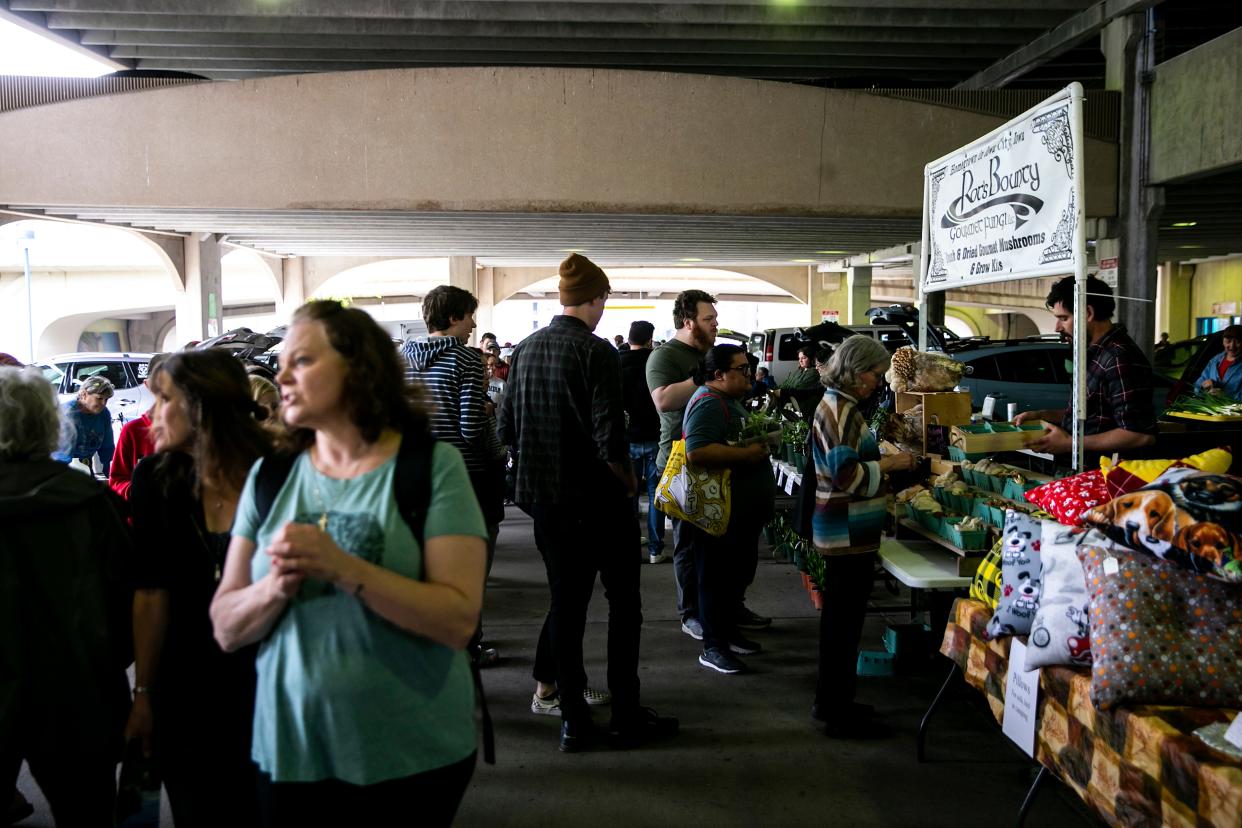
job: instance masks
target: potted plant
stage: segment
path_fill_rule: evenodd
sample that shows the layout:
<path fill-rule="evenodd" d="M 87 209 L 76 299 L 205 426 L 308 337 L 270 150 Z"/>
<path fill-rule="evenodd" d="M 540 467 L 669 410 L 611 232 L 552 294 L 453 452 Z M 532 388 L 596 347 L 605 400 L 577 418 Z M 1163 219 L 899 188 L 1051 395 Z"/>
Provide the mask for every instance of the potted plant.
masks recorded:
<path fill-rule="evenodd" d="M 822 609 L 822 590 L 825 574 L 825 566 L 823 557 L 816 550 L 809 550 L 807 556 L 807 574 L 812 583 L 811 596 L 812 602 L 816 609 Z"/>

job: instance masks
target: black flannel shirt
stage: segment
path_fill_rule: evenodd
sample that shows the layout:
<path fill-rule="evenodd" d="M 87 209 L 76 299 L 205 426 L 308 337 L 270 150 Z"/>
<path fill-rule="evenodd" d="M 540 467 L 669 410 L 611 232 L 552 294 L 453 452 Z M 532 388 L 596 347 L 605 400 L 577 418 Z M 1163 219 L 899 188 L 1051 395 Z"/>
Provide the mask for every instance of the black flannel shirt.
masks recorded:
<path fill-rule="evenodd" d="M 1141 349 L 1126 333 L 1124 326 L 1114 325 L 1100 340 L 1088 346 L 1086 357 L 1087 387 L 1085 434 L 1089 435 L 1106 432 L 1118 428 L 1145 434 L 1157 434 L 1157 424 L 1152 397 L 1151 367 Z M 1073 428 L 1072 405 L 1063 412 L 1062 427 L 1069 431 Z"/>
<path fill-rule="evenodd" d="M 547 326 L 532 334 L 516 346 L 501 411 L 500 434 L 502 441 L 517 451 L 514 501 L 519 504 L 560 504 L 598 499 L 602 494 L 625 494 L 624 488 L 606 464 L 610 462 L 629 464 L 618 353 L 609 343 L 593 334 L 581 320 L 560 314 Z"/>

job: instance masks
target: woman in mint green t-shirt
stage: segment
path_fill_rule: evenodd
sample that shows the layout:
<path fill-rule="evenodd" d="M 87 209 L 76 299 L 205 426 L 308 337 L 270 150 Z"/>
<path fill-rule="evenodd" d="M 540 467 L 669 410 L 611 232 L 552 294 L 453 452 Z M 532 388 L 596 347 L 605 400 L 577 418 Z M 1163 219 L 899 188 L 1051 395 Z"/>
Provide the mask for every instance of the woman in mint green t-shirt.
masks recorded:
<path fill-rule="evenodd" d="M 477 625 L 482 601 L 487 531 L 460 454 L 450 444 L 435 443 L 431 459 L 431 490 L 421 544 L 398 512 L 392 483 L 401 440 L 426 427 L 389 337 L 365 312 L 318 300 L 295 312 L 280 362 L 281 409 L 297 459 L 264 518 L 255 501 L 256 464 L 243 490 L 223 579 L 210 609 L 216 637 L 226 650 L 260 641 L 252 755 L 259 768 L 263 814 L 267 825 L 380 824 L 397 811 L 419 825 L 449 825 L 471 776 L 475 764 L 474 690 L 465 647 Z"/>

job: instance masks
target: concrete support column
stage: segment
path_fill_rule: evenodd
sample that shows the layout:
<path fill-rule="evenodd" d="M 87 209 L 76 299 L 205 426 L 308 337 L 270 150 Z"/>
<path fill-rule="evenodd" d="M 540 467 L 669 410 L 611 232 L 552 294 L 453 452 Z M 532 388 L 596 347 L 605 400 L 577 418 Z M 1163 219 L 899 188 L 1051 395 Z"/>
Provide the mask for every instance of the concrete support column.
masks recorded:
<path fill-rule="evenodd" d="M 176 304 L 176 321 L 179 346 L 191 341 L 200 341 L 217 335 L 223 331 L 223 307 L 221 291 L 221 248 L 216 237 L 210 234 L 195 234 L 184 239 L 185 288 Z"/>
<path fill-rule="evenodd" d="M 476 294 L 479 304 L 475 317 L 477 326 L 475 337 L 484 332 L 494 332 L 495 284 L 495 277 L 494 270 L 488 266 L 477 270 L 477 290 Z"/>
<path fill-rule="evenodd" d="M 277 305 L 277 312 L 283 322 L 288 322 L 298 307 L 306 301 L 305 284 L 304 261 L 302 257 L 290 257 L 281 261 L 281 295 Z"/>
<path fill-rule="evenodd" d="M 449 258 L 449 284 L 467 291 L 478 298 L 479 278 L 475 258 L 470 256 L 455 256 Z M 467 344 L 474 345 L 477 341 L 478 335 L 484 331 L 480 328 L 471 334 L 471 340 Z M 480 308 L 483 303 L 480 299 Z"/>
<path fill-rule="evenodd" d="M 1150 163 L 1150 90 L 1153 66 L 1152 32 L 1149 28 L 1150 12 L 1119 17 L 1107 26 L 1100 38 L 1106 61 L 1106 88 L 1121 92 L 1122 107 L 1118 186 L 1120 240 L 1117 294 L 1120 298 L 1114 320 L 1124 325 L 1133 340 L 1150 356 L 1156 336 L 1155 318 L 1158 278 L 1156 256 L 1158 222 L 1163 206 L 1163 188 L 1148 186 Z"/>
<path fill-rule="evenodd" d="M 871 306 L 872 266 L 849 268 L 846 272 L 846 277 L 848 293 L 848 300 L 845 324 L 852 325 L 866 325 L 869 321 L 866 316 L 866 312 Z"/>
<path fill-rule="evenodd" d="M 812 268 L 809 286 L 809 324 L 814 325 L 822 321 L 826 312 L 835 315 L 840 324 L 844 324 L 848 313 L 848 290 L 845 272 L 817 272 Z"/>

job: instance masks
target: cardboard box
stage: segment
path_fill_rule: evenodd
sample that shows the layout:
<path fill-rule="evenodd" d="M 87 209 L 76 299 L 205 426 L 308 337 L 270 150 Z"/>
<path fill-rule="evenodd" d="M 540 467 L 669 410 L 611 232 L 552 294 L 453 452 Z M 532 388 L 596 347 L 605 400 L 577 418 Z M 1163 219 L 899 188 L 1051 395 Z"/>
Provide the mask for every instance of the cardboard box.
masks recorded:
<path fill-rule="evenodd" d="M 952 447 L 959 448 L 967 459 L 980 459 L 1005 451 L 1018 451 L 1026 447 L 1026 443 L 1038 437 L 1042 430 L 1042 426 L 1035 424 L 1025 424 L 1021 426 L 1015 426 L 1005 423 L 987 423 L 979 425 L 955 425 L 951 430 L 950 442 Z"/>
<path fill-rule="evenodd" d="M 906 392 L 897 392 L 895 411 L 899 415 L 921 404 L 923 408 L 922 434 L 923 438 L 922 451 L 927 454 L 928 446 L 927 428 L 931 425 L 948 426 L 969 424 L 971 415 L 971 400 L 970 393 L 965 391 L 931 392 Z"/>

